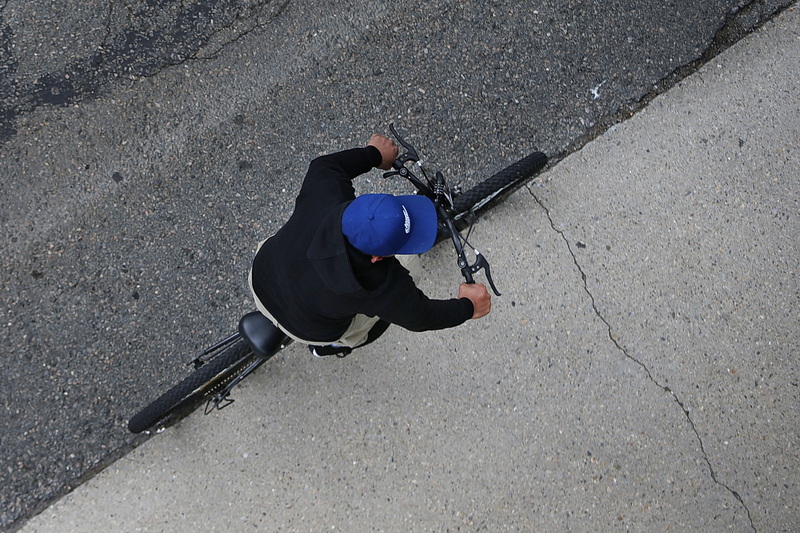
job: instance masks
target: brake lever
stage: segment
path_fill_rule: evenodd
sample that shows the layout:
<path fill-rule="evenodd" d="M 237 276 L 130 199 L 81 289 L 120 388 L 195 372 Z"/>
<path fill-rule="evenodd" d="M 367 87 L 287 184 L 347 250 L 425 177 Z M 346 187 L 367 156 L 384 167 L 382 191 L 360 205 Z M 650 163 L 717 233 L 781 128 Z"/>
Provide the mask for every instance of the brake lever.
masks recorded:
<path fill-rule="evenodd" d="M 400 145 L 405 149 L 405 153 L 399 155 L 393 164 L 393 167 L 398 170 L 402 167 L 409 161 L 418 162 L 419 158 L 417 151 L 413 146 L 402 138 L 394 127 L 394 123 L 390 123 L 389 126 L 390 131 L 397 140 Z"/>
<path fill-rule="evenodd" d="M 492 290 L 496 296 L 501 296 L 501 294 L 497 289 L 492 279 L 490 266 L 486 258 L 477 250 L 473 250 L 476 256 L 476 260 L 474 264 L 467 267 L 471 274 L 475 274 L 482 269 L 485 271 L 485 275 Z"/>

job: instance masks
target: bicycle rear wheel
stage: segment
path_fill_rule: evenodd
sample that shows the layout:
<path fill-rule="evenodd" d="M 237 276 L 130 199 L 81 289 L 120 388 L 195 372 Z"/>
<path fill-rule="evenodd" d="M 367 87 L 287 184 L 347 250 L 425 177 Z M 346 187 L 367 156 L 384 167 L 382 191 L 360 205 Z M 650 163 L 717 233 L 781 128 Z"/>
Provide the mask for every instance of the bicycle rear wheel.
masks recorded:
<path fill-rule="evenodd" d="M 131 418 L 128 424 L 128 429 L 134 433 L 139 433 L 171 415 L 186 412 L 195 408 L 204 399 L 211 397 L 233 380 L 257 357 L 243 339 L 238 339 L 203 366 L 199 368 Z"/>
<path fill-rule="evenodd" d="M 455 197 L 453 203 L 456 219 L 467 213 L 474 212 L 481 208 L 497 196 L 517 183 L 541 170 L 547 164 L 547 158 L 545 154 L 540 152 L 535 152 L 502 170 L 465 192 Z"/>

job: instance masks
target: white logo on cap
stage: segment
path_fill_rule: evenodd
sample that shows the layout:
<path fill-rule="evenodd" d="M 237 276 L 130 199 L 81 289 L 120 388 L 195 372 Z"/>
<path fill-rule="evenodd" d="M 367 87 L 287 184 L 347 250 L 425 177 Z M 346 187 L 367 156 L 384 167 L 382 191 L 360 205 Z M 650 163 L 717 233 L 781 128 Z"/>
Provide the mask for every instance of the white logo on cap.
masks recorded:
<path fill-rule="evenodd" d="M 411 230 L 411 221 L 408 213 L 404 205 L 402 208 L 404 216 L 404 230 L 406 234 L 409 234 Z"/>

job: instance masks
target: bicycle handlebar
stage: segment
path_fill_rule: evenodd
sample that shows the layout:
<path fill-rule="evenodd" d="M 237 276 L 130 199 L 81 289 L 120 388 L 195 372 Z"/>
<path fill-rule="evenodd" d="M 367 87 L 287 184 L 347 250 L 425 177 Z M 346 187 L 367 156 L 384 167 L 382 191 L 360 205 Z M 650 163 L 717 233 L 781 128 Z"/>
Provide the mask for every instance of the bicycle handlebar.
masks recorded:
<path fill-rule="evenodd" d="M 392 134 L 405 151 L 399 154 L 393 164 L 394 170 L 384 173 L 384 178 L 400 175 L 412 183 L 420 194 L 429 198 L 436 206 L 440 225 L 450 236 L 456 252 L 458 266 L 466 282 L 470 284 L 475 283 L 474 277 L 480 270 L 484 270 L 486 278 L 495 295 L 501 295 L 494 284 L 488 260 L 476 249 L 470 245 L 457 229 L 454 215 L 453 198 L 448 185 L 441 172 L 436 172 L 433 181 L 429 178 L 422 167 L 418 153 L 415 147 L 402 138 L 392 123 L 388 126 Z M 409 162 L 418 164 L 425 180 L 421 179 L 410 169 L 406 166 Z M 469 263 L 464 246 L 465 244 L 473 250 L 476 258 L 474 264 Z"/>

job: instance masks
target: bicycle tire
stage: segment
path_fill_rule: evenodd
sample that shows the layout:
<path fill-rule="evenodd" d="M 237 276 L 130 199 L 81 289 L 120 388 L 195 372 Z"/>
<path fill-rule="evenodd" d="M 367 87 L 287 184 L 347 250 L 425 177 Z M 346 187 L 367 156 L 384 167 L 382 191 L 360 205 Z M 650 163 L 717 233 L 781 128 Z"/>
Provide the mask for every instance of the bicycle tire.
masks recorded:
<path fill-rule="evenodd" d="M 517 183 L 541 170 L 547 164 L 547 158 L 545 154 L 540 152 L 534 152 L 493 175 L 467 191 L 455 197 L 453 201 L 453 207 L 457 216 L 477 211 L 497 196 Z"/>
<path fill-rule="evenodd" d="M 257 357 L 244 340 L 240 339 L 226 348 L 209 362 L 205 364 L 140 411 L 129 420 L 128 429 L 133 433 L 139 433 L 145 430 L 171 415 L 196 406 L 199 402 L 221 390 Z"/>

